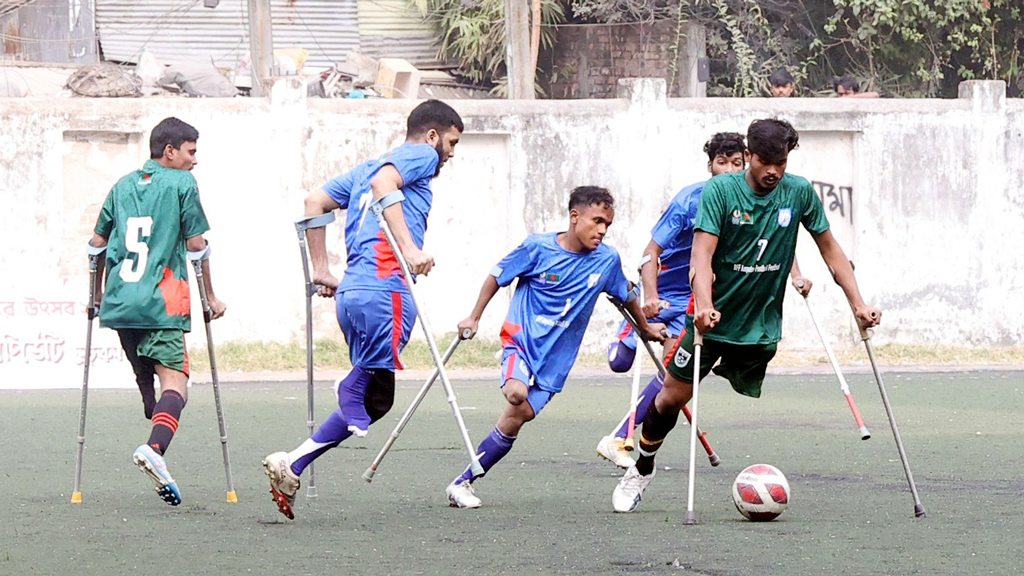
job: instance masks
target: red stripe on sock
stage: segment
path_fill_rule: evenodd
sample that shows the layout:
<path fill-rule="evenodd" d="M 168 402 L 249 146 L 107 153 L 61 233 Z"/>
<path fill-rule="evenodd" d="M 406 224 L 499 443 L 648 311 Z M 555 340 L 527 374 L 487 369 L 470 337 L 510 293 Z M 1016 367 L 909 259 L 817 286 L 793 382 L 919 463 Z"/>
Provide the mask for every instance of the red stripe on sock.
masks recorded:
<path fill-rule="evenodd" d="M 399 370 L 405 369 L 400 360 L 400 348 L 402 333 L 403 314 L 402 307 L 402 294 L 398 292 L 392 292 L 393 318 L 392 343 L 392 350 L 396 369 Z"/>
<path fill-rule="evenodd" d="M 161 412 L 153 415 L 152 422 L 153 426 L 163 425 L 168 428 L 173 432 L 176 432 L 179 424 L 178 420 L 169 414 Z"/>

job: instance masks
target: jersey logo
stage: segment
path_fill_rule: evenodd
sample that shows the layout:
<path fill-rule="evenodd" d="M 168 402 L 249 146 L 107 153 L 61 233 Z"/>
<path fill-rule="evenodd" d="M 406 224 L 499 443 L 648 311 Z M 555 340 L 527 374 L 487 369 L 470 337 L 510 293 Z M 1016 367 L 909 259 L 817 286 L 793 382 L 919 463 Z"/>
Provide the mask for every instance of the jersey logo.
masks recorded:
<path fill-rule="evenodd" d="M 791 208 L 785 207 L 787 208 L 780 208 L 779 210 L 777 219 L 779 226 L 784 227 L 788 227 L 791 221 L 792 216 L 792 212 Z"/>
<path fill-rule="evenodd" d="M 141 178 L 137 183 L 138 186 L 148 185 L 152 182 L 150 174 L 143 174 Z"/>
<path fill-rule="evenodd" d="M 732 224 L 737 225 L 751 225 L 754 223 L 752 217 L 749 213 L 743 212 L 739 210 L 734 210 L 732 214 Z"/>
<path fill-rule="evenodd" d="M 687 352 L 682 346 L 679 346 L 677 350 L 676 354 L 674 358 L 674 363 L 677 367 L 682 368 L 686 367 L 689 362 L 691 358 L 691 353 Z"/>
<path fill-rule="evenodd" d="M 558 283 L 560 280 L 560 275 L 553 273 L 546 273 L 541 275 L 541 282 L 546 284 L 547 283 Z"/>
<path fill-rule="evenodd" d="M 601 277 L 601 273 L 595 273 L 589 275 L 588 282 L 588 288 L 592 288 L 597 284 Z"/>

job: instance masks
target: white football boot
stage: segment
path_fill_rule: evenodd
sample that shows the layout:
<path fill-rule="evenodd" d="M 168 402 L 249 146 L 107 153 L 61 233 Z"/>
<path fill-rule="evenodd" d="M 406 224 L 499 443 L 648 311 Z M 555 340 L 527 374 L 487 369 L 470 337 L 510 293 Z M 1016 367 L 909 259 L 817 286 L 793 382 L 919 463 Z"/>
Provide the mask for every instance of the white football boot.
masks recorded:
<path fill-rule="evenodd" d="M 296 495 L 300 487 L 300 479 L 292 472 L 287 452 L 277 452 L 267 456 L 262 462 L 264 470 L 270 481 L 272 498 L 278 506 L 280 512 L 290 519 L 294 519 L 292 508 L 294 504 Z"/>
<path fill-rule="evenodd" d="M 620 468 L 627 469 L 635 465 L 635 460 L 631 457 L 626 449 L 626 440 L 613 435 L 609 435 L 602 438 L 596 448 L 597 454 L 603 458 L 610 461 Z"/>
<path fill-rule="evenodd" d="M 471 483 L 467 481 L 460 483 L 453 481 L 446 489 L 446 494 L 449 500 L 450 506 L 461 508 L 479 508 L 483 502 L 474 494 L 474 489 Z"/>
<path fill-rule="evenodd" d="M 653 469 L 650 475 L 645 476 L 640 474 L 634 465 L 627 470 L 625 474 L 618 483 L 612 495 L 612 501 L 614 512 L 626 513 L 634 511 L 640 502 L 644 491 L 654 477 L 656 469 Z"/>

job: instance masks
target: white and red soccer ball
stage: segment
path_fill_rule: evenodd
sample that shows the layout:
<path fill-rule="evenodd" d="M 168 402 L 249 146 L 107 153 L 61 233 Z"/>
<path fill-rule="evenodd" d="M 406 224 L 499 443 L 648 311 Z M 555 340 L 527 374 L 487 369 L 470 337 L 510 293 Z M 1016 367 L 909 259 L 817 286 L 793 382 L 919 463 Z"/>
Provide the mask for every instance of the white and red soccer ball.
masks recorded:
<path fill-rule="evenodd" d="M 779 516 L 786 508 L 790 499 L 790 488 L 787 480 L 783 473 L 776 467 L 766 464 L 755 464 L 744 469 L 733 482 L 732 491 L 734 503 L 741 514 L 752 521 L 770 521 Z"/>

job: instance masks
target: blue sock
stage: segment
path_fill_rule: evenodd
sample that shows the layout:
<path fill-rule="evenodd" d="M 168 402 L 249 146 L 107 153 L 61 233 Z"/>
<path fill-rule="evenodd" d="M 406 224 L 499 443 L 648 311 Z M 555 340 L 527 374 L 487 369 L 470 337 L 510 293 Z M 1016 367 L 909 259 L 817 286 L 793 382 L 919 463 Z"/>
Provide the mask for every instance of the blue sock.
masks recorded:
<path fill-rule="evenodd" d="M 366 435 L 371 422 L 365 406 L 367 388 L 373 377 L 373 372 L 356 366 L 345 378 L 338 383 L 337 391 L 339 407 L 351 431 L 361 437 Z"/>
<path fill-rule="evenodd" d="M 635 418 L 635 423 L 637 427 L 643 422 L 647 412 L 657 395 L 663 387 L 663 380 L 660 374 L 652 379 L 641 394 L 642 399 L 637 406 L 637 412 Z M 628 426 L 629 424 L 628 419 L 616 433 L 616 437 L 621 438 L 626 438 L 628 434 Z"/>
<path fill-rule="evenodd" d="M 292 472 L 299 475 L 316 459 L 328 450 L 337 446 L 344 440 L 353 434 L 348 430 L 348 425 L 339 408 L 333 412 L 327 419 L 314 433 L 312 437 L 307 440 L 295 450 L 289 453 Z"/>
<path fill-rule="evenodd" d="M 479 455 L 479 461 L 484 470 L 484 474 L 507 454 L 511 449 L 516 437 L 511 437 L 504 434 L 496 428 L 480 443 L 477 452 Z M 484 475 L 474 476 L 471 469 L 467 468 L 463 473 L 455 482 L 460 483 L 467 481 L 471 482 Z"/>
<path fill-rule="evenodd" d="M 636 348 L 631 348 L 621 341 L 616 341 L 609 345 L 608 356 L 609 366 L 612 371 L 618 373 L 624 373 L 629 371 L 633 364 L 636 352 Z"/>

